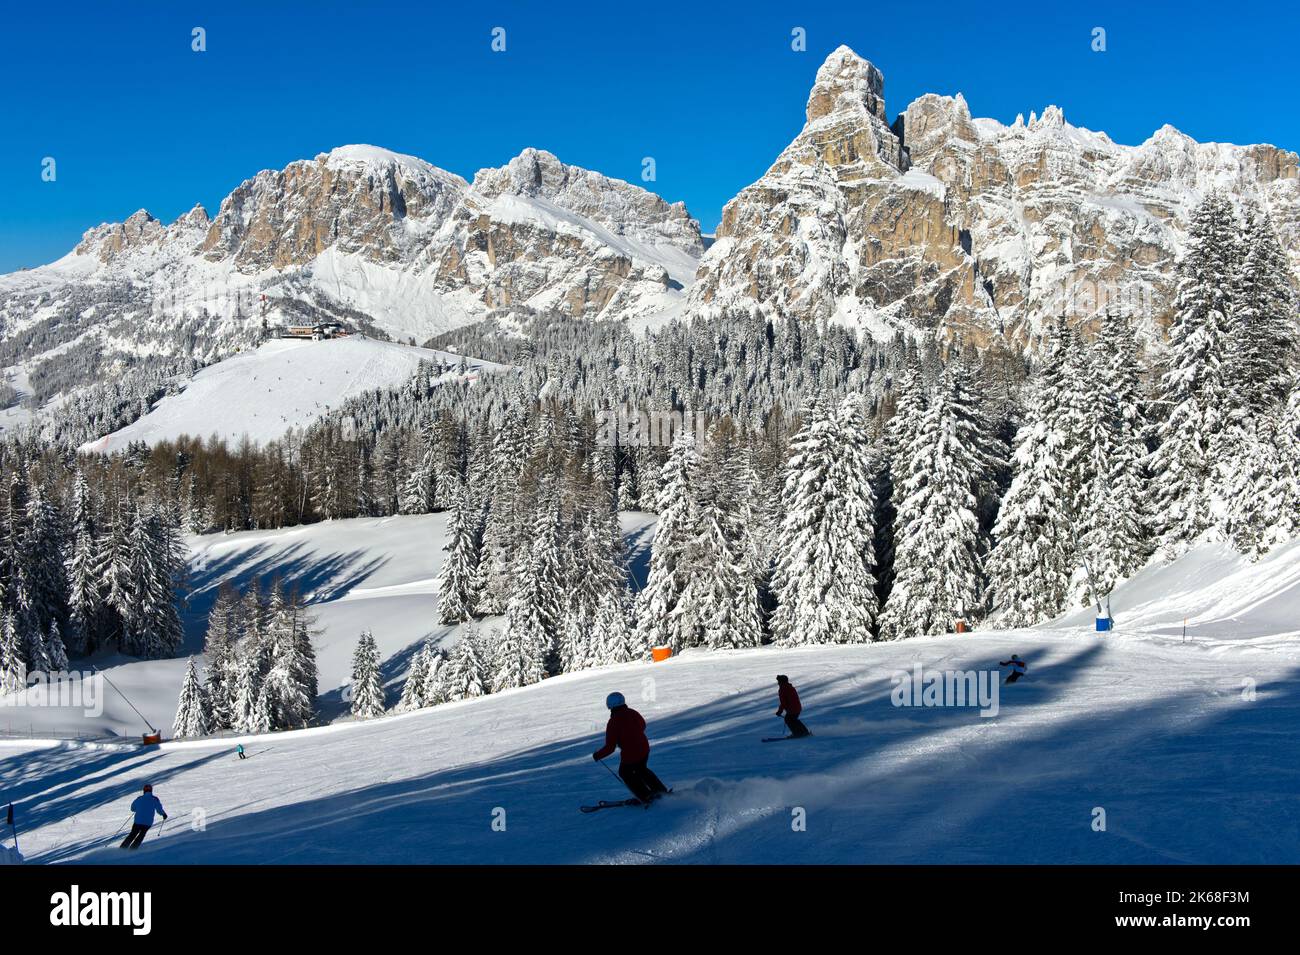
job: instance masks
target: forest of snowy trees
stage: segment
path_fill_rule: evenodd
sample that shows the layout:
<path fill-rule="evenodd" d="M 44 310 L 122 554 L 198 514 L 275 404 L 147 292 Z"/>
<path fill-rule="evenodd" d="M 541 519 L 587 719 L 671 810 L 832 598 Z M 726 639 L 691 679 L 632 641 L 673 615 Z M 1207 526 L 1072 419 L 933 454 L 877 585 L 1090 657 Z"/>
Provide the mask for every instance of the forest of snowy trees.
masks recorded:
<path fill-rule="evenodd" d="M 280 579 L 275 579 L 265 595 L 255 579 L 244 593 L 238 594 L 228 583 L 221 586 L 209 614 L 204 646 L 206 679 L 200 683 L 192 659 L 181 690 L 173 733 L 177 737 L 199 736 L 217 732 L 258 733 L 309 726 L 315 717 L 318 691 L 316 659 L 312 641 L 314 621 L 297 591 L 286 591 Z"/>
<path fill-rule="evenodd" d="M 175 653 L 180 634 L 171 594 L 184 573 L 180 533 L 279 527 L 331 518 L 448 512 L 448 536 L 434 624 L 466 624 L 455 648 L 420 647 L 397 706 L 405 710 L 526 685 L 563 671 L 646 658 L 648 650 L 888 640 L 975 626 L 1028 626 L 1095 602 L 1154 556 L 1173 557 L 1209 534 L 1254 559 L 1300 531 L 1300 395 L 1297 391 L 1295 281 L 1267 215 L 1214 193 L 1195 212 L 1167 344 L 1140 343 L 1126 315 L 1050 323 L 1026 350 L 1000 341 L 980 351 L 902 337 L 877 343 L 848 329 L 740 314 L 674 324 L 640 337 L 620 326 L 535 317 L 519 333 L 491 321 L 430 342 L 513 366 L 470 383 L 433 384 L 439 370 L 426 365 L 402 388 L 358 396 L 312 426 L 260 447 L 193 438 L 90 457 L 26 438 L 0 444 L 0 480 L 5 481 L 1 661 L 33 662 L 110 645 L 143 657 Z M 176 733 L 304 725 L 313 717 L 314 673 L 306 611 L 280 589 L 222 596 L 210 619 L 204 681 L 187 673 Z M 618 513 L 653 511 L 657 529 L 644 585 L 630 579 Z M 354 662 L 353 714 L 367 719 L 385 706 L 372 639 L 363 634 Z M 706 423 L 655 444 L 606 426 L 622 411 Z"/>

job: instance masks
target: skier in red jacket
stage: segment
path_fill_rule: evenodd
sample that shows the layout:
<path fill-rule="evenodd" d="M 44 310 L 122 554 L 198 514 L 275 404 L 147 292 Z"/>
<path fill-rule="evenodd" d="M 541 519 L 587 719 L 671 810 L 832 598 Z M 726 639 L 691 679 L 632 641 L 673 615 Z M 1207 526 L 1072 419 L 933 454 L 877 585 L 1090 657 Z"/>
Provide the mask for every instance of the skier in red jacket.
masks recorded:
<path fill-rule="evenodd" d="M 810 731 L 798 718 L 802 709 L 796 689 L 786 675 L 778 675 L 776 679 L 778 684 L 779 705 L 776 715 L 780 716 L 784 715 L 785 723 L 792 737 L 797 738 L 811 735 Z"/>
<path fill-rule="evenodd" d="M 669 791 L 647 765 L 650 748 L 645 731 L 645 721 L 639 713 L 627 706 L 622 693 L 614 692 L 607 697 L 606 704 L 610 711 L 610 718 L 607 725 L 605 745 L 592 755 L 597 762 L 609 756 L 618 748 L 621 754 L 618 774 L 635 796 L 643 802 L 648 802 Z"/>

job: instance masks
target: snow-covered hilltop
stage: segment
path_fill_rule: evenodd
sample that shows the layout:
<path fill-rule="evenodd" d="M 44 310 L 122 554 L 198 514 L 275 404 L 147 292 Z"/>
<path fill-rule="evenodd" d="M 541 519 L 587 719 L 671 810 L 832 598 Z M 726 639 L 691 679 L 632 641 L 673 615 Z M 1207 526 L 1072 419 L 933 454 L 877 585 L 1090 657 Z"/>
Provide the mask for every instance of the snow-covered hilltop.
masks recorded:
<path fill-rule="evenodd" d="M 374 389 L 395 389 L 411 379 L 422 361 L 445 369 L 438 381 L 474 380 L 484 370 L 498 370 L 501 366 L 435 350 L 409 347 L 357 336 L 329 341 L 273 340 L 252 351 L 240 354 L 199 371 L 177 394 L 166 396 L 147 414 L 126 427 L 85 445 L 82 450 L 105 452 L 119 451 L 132 442 L 151 444 L 184 436 L 206 438 L 215 435 L 234 446 L 245 437 L 256 444 L 278 439 L 291 429 L 302 429 L 351 398 Z"/>

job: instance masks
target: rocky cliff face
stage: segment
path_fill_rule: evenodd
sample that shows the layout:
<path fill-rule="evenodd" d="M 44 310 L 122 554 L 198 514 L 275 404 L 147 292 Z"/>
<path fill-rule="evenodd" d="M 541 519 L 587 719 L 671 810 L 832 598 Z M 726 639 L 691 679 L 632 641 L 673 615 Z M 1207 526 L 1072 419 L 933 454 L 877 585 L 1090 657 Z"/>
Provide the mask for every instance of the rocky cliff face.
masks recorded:
<path fill-rule="evenodd" d="M 418 159 L 370 147 L 351 146 L 317 156 L 314 161 L 298 161 L 279 171 L 264 171 L 237 187 L 223 202 L 199 249 L 208 261 L 230 260 L 244 273 L 306 265 L 331 246 L 346 254 L 357 254 L 373 262 L 400 264 L 410 259 L 428 237 L 450 215 L 466 189 L 465 180 Z"/>
<path fill-rule="evenodd" d="M 1170 316 L 1173 270 L 1191 209 L 1210 188 L 1225 188 L 1241 201 L 1257 201 L 1270 210 L 1292 255 L 1300 262 L 1300 192 L 1296 154 L 1268 146 L 1201 144 L 1166 126 L 1136 148 L 1115 144 L 1105 134 L 1072 127 L 1057 106 L 1009 126 L 972 117 L 962 96 L 922 96 L 887 125 L 881 73 L 844 46 L 820 68 L 808 101 L 806 126 L 761 179 L 741 192 L 724 210 L 717 241 L 702 260 L 687 310 L 698 315 L 720 308 L 748 308 L 851 323 L 885 335 L 899 328 L 982 344 L 1001 332 L 1023 341 L 1038 331 L 1045 319 L 1065 314 L 1085 324 L 1108 309 L 1125 311 L 1144 321 L 1153 338 Z"/>

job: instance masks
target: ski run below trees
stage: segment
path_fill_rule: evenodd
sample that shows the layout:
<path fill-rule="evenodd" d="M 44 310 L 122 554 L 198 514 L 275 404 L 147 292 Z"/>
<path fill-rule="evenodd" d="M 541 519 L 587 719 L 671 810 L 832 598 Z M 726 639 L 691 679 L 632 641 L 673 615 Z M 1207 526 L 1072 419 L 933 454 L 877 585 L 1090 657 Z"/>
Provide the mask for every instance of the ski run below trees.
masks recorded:
<path fill-rule="evenodd" d="M 1111 595 L 1118 630 L 1097 635 L 1088 610 L 1033 629 L 971 633 L 860 645 L 687 652 L 667 662 L 629 664 L 561 675 L 527 687 L 401 714 L 280 733 L 139 745 L 6 740 L 0 747 L 0 785 L 14 799 L 28 862 L 123 861 L 112 838 L 132 793 L 149 780 L 173 819 L 130 861 L 155 863 L 436 862 L 905 862 L 1244 863 L 1293 861 L 1300 849 L 1293 804 L 1299 785 L 1300 543 L 1287 544 L 1251 563 L 1221 544 L 1206 543 L 1170 563 L 1155 561 Z M 329 522 L 290 530 L 190 538 L 210 577 L 262 573 L 297 563 L 311 580 L 323 705 L 349 674 L 360 631 L 374 632 L 391 705 L 412 649 L 425 634 L 450 645 L 458 628 L 432 627 L 443 515 Z M 604 695 L 616 688 L 645 715 L 652 744 L 651 765 L 676 793 L 645 812 L 580 814 L 578 807 L 626 795 L 590 758 L 604 732 Z M 1030 665 L 1026 680 L 999 689 L 998 715 L 982 718 L 976 708 L 893 707 L 891 677 L 899 671 L 987 670 L 1014 651 Z M 187 665 L 183 659 L 123 663 L 107 671 L 156 725 L 167 726 Z M 778 748 L 758 742 L 783 730 L 776 717 L 775 673 L 787 673 L 798 686 L 814 738 Z M 623 515 L 635 573 L 653 530 L 648 515 Z M 138 730 L 120 698 L 108 700 L 112 723 L 126 735 Z M 806 809 L 807 831 L 792 831 L 793 811 Z M 1091 826 L 1098 806 L 1106 812 L 1106 832 Z M 506 831 L 491 826 L 497 809 L 505 809 Z M 236 759 L 237 740 L 251 758 Z"/>

